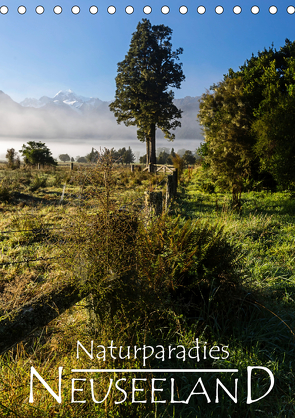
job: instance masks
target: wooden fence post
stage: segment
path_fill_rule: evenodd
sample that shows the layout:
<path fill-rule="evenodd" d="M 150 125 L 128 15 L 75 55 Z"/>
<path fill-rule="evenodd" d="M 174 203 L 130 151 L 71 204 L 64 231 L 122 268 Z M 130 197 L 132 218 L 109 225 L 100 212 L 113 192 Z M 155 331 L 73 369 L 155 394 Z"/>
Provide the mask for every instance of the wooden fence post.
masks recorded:
<path fill-rule="evenodd" d="M 70 169 L 72 172 L 74 168 L 74 164 L 72 161 L 70 164 Z"/>
<path fill-rule="evenodd" d="M 173 175 L 168 175 L 167 178 L 166 198 L 165 203 L 165 210 L 167 210 L 170 204 L 173 197 L 174 190 L 173 179 Z"/>
<path fill-rule="evenodd" d="M 173 172 L 173 187 L 174 189 L 173 194 L 175 197 L 177 193 L 178 177 L 178 171 L 176 168 Z"/>
<path fill-rule="evenodd" d="M 163 202 L 162 192 L 150 192 L 146 191 L 145 194 L 145 208 L 147 213 L 152 215 L 159 216 L 162 212 L 162 200 Z"/>

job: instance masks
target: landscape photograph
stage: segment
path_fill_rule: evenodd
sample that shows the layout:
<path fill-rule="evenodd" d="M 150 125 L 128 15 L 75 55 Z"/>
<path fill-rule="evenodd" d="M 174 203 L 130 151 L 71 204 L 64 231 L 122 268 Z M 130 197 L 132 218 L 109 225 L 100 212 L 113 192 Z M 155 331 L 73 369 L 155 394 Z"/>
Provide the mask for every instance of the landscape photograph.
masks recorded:
<path fill-rule="evenodd" d="M 219 4 L 178 3 L 174 0 L 163 3 L 110 4 L 104 1 L 98 4 L 53 3 L 0 6 L 1 65 L 0 80 L 0 416 L 8 418 L 78 417 L 157 418 L 293 418 L 295 413 L 295 38 L 295 8 L 284 0 L 277 4 L 224 1 Z"/>

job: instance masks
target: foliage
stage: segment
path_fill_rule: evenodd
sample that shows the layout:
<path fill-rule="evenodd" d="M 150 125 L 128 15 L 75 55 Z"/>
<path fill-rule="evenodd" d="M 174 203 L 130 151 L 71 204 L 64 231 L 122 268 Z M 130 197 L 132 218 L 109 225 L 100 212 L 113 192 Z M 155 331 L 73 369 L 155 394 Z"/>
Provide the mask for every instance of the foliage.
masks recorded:
<path fill-rule="evenodd" d="M 145 154 L 142 156 L 140 156 L 139 161 L 140 164 L 145 164 L 147 160 L 147 155 Z"/>
<path fill-rule="evenodd" d="M 140 224 L 137 251 L 137 265 L 138 273 L 141 284 L 142 300 L 145 304 L 145 309 L 158 311 L 162 317 L 168 311 L 173 312 L 177 315 L 184 315 L 186 319 L 194 317 L 208 307 L 209 301 L 218 290 L 218 300 L 221 301 L 223 296 L 237 282 L 236 269 L 236 260 L 240 251 L 228 243 L 222 227 L 218 224 L 212 225 L 198 221 L 194 222 L 189 220 L 183 223 L 179 218 L 172 219 L 166 216 L 153 220 L 147 229 Z"/>
<path fill-rule="evenodd" d="M 114 321 L 124 313 L 131 324 L 135 319 L 143 321 L 146 315 L 156 312 L 163 318 L 172 312 L 176 315 L 194 315 L 196 311 L 203 309 L 203 303 L 207 304 L 212 291 L 218 289 L 220 296 L 235 283 L 235 262 L 239 251 L 229 244 L 220 226 L 188 221 L 184 225 L 179 217 L 173 220 L 168 216 L 147 220 L 145 213 L 139 213 L 136 208 L 122 211 L 120 202 L 115 195 L 116 176 L 113 169 L 114 159 L 112 150 L 106 150 L 99 155 L 98 163 L 87 172 L 87 177 L 81 177 L 81 201 L 78 211 L 65 222 L 62 235 L 64 240 L 69 244 L 62 249 L 65 253 L 65 264 L 72 272 L 84 292 L 91 294 L 89 304 L 97 320 L 104 323 Z M 90 198 L 96 209 L 90 211 L 86 203 Z M 88 181 L 83 186 L 83 178 Z"/>
<path fill-rule="evenodd" d="M 263 93 L 263 99 L 256 113 L 257 117 L 252 127 L 257 139 L 254 149 L 259 158 L 261 170 L 271 173 L 279 186 L 286 188 L 295 180 L 295 163 L 294 159 L 295 153 L 295 139 L 293 121 L 295 113 L 295 79 L 294 75 L 295 65 L 295 57 L 285 59 L 285 67 L 280 74 L 276 71 L 274 60 L 261 78 L 265 86 Z M 288 79 L 288 84 L 283 92 L 280 87 L 282 78 Z"/>
<path fill-rule="evenodd" d="M 167 164 L 168 156 L 169 158 L 169 153 L 168 153 L 165 151 L 161 151 L 158 156 L 157 159 L 157 163 L 160 164 Z"/>
<path fill-rule="evenodd" d="M 6 177 L 5 177 L 0 180 L 0 201 L 3 202 L 9 202 L 11 198 L 11 185 Z"/>
<path fill-rule="evenodd" d="M 82 157 L 78 156 L 77 158 L 76 156 L 76 162 L 81 163 L 87 163 L 87 161 L 88 161 L 86 157 Z"/>
<path fill-rule="evenodd" d="M 125 147 L 119 149 L 118 151 L 113 148 L 112 149 L 112 153 L 114 162 L 120 163 L 121 161 L 121 164 L 129 164 L 134 163 L 135 159 L 135 156 L 132 150 L 129 145 L 127 151 Z M 100 153 L 92 147 L 92 149 L 91 153 L 86 156 L 87 161 L 97 163 L 98 159 L 99 159 Z"/>
<path fill-rule="evenodd" d="M 93 148 L 92 148 L 91 152 L 88 154 L 87 154 L 85 158 L 86 158 L 87 162 L 89 162 L 96 163 L 98 159 L 98 155 L 99 155 L 98 151 Z"/>
<path fill-rule="evenodd" d="M 34 177 L 33 181 L 31 182 L 30 189 L 31 191 L 35 191 L 42 187 L 46 187 L 47 181 L 47 177 L 45 176 L 38 176 L 37 173 Z"/>
<path fill-rule="evenodd" d="M 294 135 L 291 120 L 294 113 L 294 76 L 295 44 L 286 39 L 285 45 L 278 51 L 272 47 L 252 56 L 236 73 L 231 68 L 224 77 L 223 81 L 211 87 L 212 93 L 208 92 L 202 96 L 200 107 L 199 119 L 204 128 L 205 142 L 199 151 L 203 158 L 203 165 L 209 167 L 219 184 L 231 189 L 233 193 L 233 202 L 239 202 L 239 197 L 244 185 L 252 181 L 263 181 L 273 178 L 280 187 L 289 187 L 294 181 Z"/>
<path fill-rule="evenodd" d="M 185 150 L 185 151 L 182 157 L 184 161 L 185 164 L 187 165 L 191 165 L 195 164 L 196 160 L 196 158 L 193 154 L 191 150 Z"/>
<path fill-rule="evenodd" d="M 86 202 L 90 199 L 95 204 L 96 212 L 90 211 L 87 205 L 80 204 L 76 214 L 65 220 L 65 231 L 62 235 L 70 245 L 64 248 L 66 256 L 65 264 L 70 270 L 74 266 L 73 276 L 83 277 L 82 289 L 92 294 L 91 305 L 96 315 L 102 318 L 109 315 L 113 316 L 114 307 L 112 303 L 113 285 L 127 275 L 133 267 L 133 250 L 132 243 L 137 226 L 134 216 L 120 210 L 120 206 L 114 197 L 117 176 L 113 169 L 115 160 L 115 151 L 106 149 L 99 153 L 97 163 L 87 170 L 86 177 L 84 172 L 78 173 L 81 186 L 80 195 Z M 106 293 L 110 299 L 109 305 L 105 300 L 101 311 L 99 302 Z"/>
<path fill-rule="evenodd" d="M 71 159 L 71 157 L 67 154 L 60 154 L 58 158 L 59 158 L 59 160 L 63 162 L 70 161 Z"/>
<path fill-rule="evenodd" d="M 294 152 L 294 138 L 293 131 L 290 121 L 294 112 L 294 101 L 292 92 L 294 89 L 294 75 L 295 43 L 286 39 L 284 46 L 277 50 L 273 47 L 264 50 L 245 62 L 236 75 L 231 74 L 236 77 L 242 75 L 245 85 L 245 89 L 244 93 L 251 106 L 252 116 L 252 132 L 255 138 L 254 150 L 255 154 L 259 160 L 259 171 L 271 174 L 275 179 L 278 185 L 282 187 L 287 187 L 293 180 L 294 164 L 293 160 Z M 289 113 L 291 118 L 286 117 Z"/>
<path fill-rule="evenodd" d="M 10 148 L 12 149 L 7 149 L 6 158 L 8 161 L 8 168 L 14 169 L 16 168 L 20 168 L 20 160 L 18 155 L 14 148 Z"/>
<path fill-rule="evenodd" d="M 182 158 L 187 150 L 184 148 L 180 149 L 177 151 L 177 153 L 181 158 Z"/>
<path fill-rule="evenodd" d="M 198 168 L 192 171 L 191 181 L 178 197 L 178 203 L 175 207 L 182 217 L 164 217 L 152 220 L 139 217 L 136 237 L 138 268 L 134 273 L 126 265 L 126 282 L 116 277 L 100 282 L 101 291 L 100 310 L 106 315 L 104 325 L 93 331 L 85 307 L 86 302 L 80 303 L 41 330 L 36 330 L 21 343 L 0 357 L 0 409 L 2 417 L 50 418 L 54 415 L 67 418 L 92 417 L 182 418 L 209 417 L 223 418 L 232 416 L 283 418 L 294 416 L 294 323 L 295 272 L 294 259 L 294 221 L 295 201 L 291 192 L 256 192 L 242 193 L 241 201 L 243 210 L 238 214 L 231 209 L 231 194 L 217 192 L 213 195 L 200 191 L 199 174 L 206 178 L 206 171 Z M 75 172 L 77 184 L 81 185 L 82 195 L 67 206 L 39 206 L 34 208 L 1 203 L 1 232 L 2 256 L 1 262 L 27 260 L 22 264 L 5 266 L 1 273 L 1 312 L 39 294 L 54 283 L 58 286 L 69 276 L 68 266 L 74 272 L 77 283 L 86 286 L 87 266 L 77 250 L 72 265 L 61 263 L 62 248 L 72 246 L 72 256 L 77 249 L 93 258 L 98 257 L 99 240 L 91 229 L 93 224 L 100 235 L 98 202 L 104 203 L 106 195 L 101 186 L 109 184 L 114 187 L 125 171 L 132 179 L 136 174 L 117 166 L 112 176 L 103 176 L 106 168 L 98 172 L 85 170 Z M 215 402 L 215 382 L 218 377 L 228 390 L 234 394 L 234 379 L 232 373 L 203 375 L 203 382 L 212 400 L 209 404 L 203 395 L 191 397 L 189 404 L 171 404 L 170 377 L 175 378 L 174 400 L 185 400 L 197 382 L 195 373 L 178 374 L 140 373 L 93 374 L 95 398 L 100 401 L 105 397 L 110 379 L 127 378 L 118 384 L 128 392 L 128 399 L 121 404 L 114 404 L 122 399 L 122 393 L 114 389 L 102 404 L 94 404 L 91 394 L 89 378 L 75 384 L 84 391 L 74 393 L 75 400 L 87 400 L 79 404 L 71 402 L 72 369 L 90 369 L 96 367 L 107 369 L 139 369 L 143 367 L 139 350 L 137 358 L 114 359 L 107 355 L 106 361 L 91 360 L 84 351 L 77 360 L 77 339 L 90 351 L 91 340 L 94 347 L 94 357 L 101 346 L 109 347 L 111 340 L 116 347 L 123 346 L 124 355 L 127 347 L 142 346 L 184 347 L 188 350 L 195 345 L 196 337 L 200 344 L 200 354 L 207 346 L 207 358 L 182 360 L 174 357 L 165 361 L 151 357 L 146 364 L 146 369 L 165 368 L 169 369 L 190 368 L 237 368 L 239 372 L 234 377 L 239 379 L 237 404 L 221 389 L 219 403 Z M 250 366 L 266 366 L 274 373 L 275 385 L 271 393 L 253 405 L 246 404 L 247 390 L 246 367 Z M 29 404 L 30 366 L 34 367 L 58 395 L 58 366 L 64 366 L 61 389 L 62 403 L 58 403 L 41 384 L 34 380 L 34 404 Z M 253 376 L 252 394 L 255 399 L 267 392 L 270 381 L 261 374 Z M 110 210 L 123 221 L 124 215 L 116 187 L 109 195 Z M 131 403 L 131 381 L 132 377 L 149 379 L 137 384 L 145 390 L 136 394 L 138 400 L 148 399 L 145 404 Z M 229 358 L 216 360 L 208 358 L 209 349 L 215 345 L 228 346 Z M 167 403 L 151 403 L 151 378 L 167 378 L 154 399 Z M 52 245 L 42 239 L 35 243 L 35 233 L 46 226 L 52 236 Z M 25 174 L 9 170 L 2 174 L 9 176 L 8 184 Z M 49 252 L 56 260 L 32 262 L 27 261 L 38 256 L 48 257 Z M 62 167 L 55 174 L 67 175 L 69 170 Z M 89 188 L 88 177 L 91 173 L 93 185 Z M 112 305 L 115 319 L 109 320 Z M 245 291 L 235 292 L 241 284 Z M 124 228 L 123 232 L 131 232 L 132 228 Z M 10 231 L 25 230 L 30 231 L 7 233 Z M 77 186 L 73 195 L 79 196 Z M 114 265 L 121 264 L 113 257 Z M 60 194 L 62 189 L 52 188 Z M 106 250 L 106 238 L 102 246 Z"/>
<path fill-rule="evenodd" d="M 182 158 L 177 154 L 176 154 L 172 157 L 172 161 L 174 168 L 176 168 L 178 171 L 178 175 L 179 179 L 182 174 L 184 169 L 185 164 L 183 158 Z"/>
<path fill-rule="evenodd" d="M 29 141 L 27 144 L 22 146 L 22 150 L 19 151 L 22 155 L 24 159 L 25 164 L 28 165 L 35 165 L 39 164 L 46 165 L 53 165 L 53 166 L 57 165 L 52 156 L 51 152 L 47 146 L 43 143 L 41 141 L 37 142 L 33 141 Z"/>
<path fill-rule="evenodd" d="M 254 149 L 259 157 L 261 170 L 271 172 L 278 185 L 282 188 L 286 189 L 295 183 L 295 163 L 294 159 L 295 153 L 295 143 L 294 126 L 293 122 L 295 115 L 295 103 L 294 96 L 280 97 L 280 101 L 271 111 L 266 113 L 256 120 L 253 125 L 253 129 L 257 136 L 257 142 Z"/>
<path fill-rule="evenodd" d="M 114 151 L 115 157 L 117 161 L 127 165 L 128 164 L 134 163 L 135 159 L 135 156 L 130 147 L 130 145 L 126 151 L 126 148 L 124 147 L 122 148 L 117 151 Z"/>
<path fill-rule="evenodd" d="M 118 64 L 115 101 L 110 104 L 110 108 L 114 113 L 118 123 L 123 122 L 126 126 L 137 125 L 137 137 L 142 141 L 146 141 L 148 158 L 147 162 L 156 163 L 155 144 L 155 131 L 157 127 L 163 131 L 166 139 L 174 140 L 174 135 L 170 131 L 181 125 L 178 120 L 181 116 L 181 111 L 173 103 L 174 94 L 172 90 L 168 91 L 168 87 L 180 88 L 180 84 L 185 78 L 180 65 L 176 62 L 182 52 L 182 47 L 172 52 L 171 35 L 173 30 L 163 25 L 152 25 L 146 18 L 137 24 L 137 30 L 133 33 L 129 50 L 124 60 Z"/>
<path fill-rule="evenodd" d="M 232 191 L 233 197 L 233 201 L 236 205 L 239 201 L 244 181 L 251 175 L 251 163 L 253 159 L 253 151 L 252 153 L 253 140 L 250 133 L 250 125 L 248 105 L 244 97 L 244 84 L 242 78 L 228 78 L 211 88 L 214 90 L 213 94 L 207 93 L 202 96 L 202 101 L 200 105 L 199 119 L 204 128 L 204 133 L 206 144 L 206 148 L 201 149 L 202 155 L 204 157 L 205 163 L 209 165 L 213 176 L 217 178 L 220 185 L 228 188 Z"/>

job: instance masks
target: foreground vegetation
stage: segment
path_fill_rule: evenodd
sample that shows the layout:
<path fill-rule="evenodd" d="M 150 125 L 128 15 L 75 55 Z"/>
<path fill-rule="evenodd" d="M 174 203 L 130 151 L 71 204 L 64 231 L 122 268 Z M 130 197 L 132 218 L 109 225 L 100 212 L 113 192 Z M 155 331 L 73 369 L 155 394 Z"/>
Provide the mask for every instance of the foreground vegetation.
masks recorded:
<path fill-rule="evenodd" d="M 142 216 L 142 195 L 144 190 L 163 186 L 163 179 L 125 171 L 107 172 L 104 166 L 101 171 L 76 173 L 75 182 L 68 171 L 26 172 L 19 170 L 2 173 L 1 194 L 1 225 L 2 263 L 20 262 L 16 264 L 1 264 L 1 317 L 39 293 L 62 285 L 67 280 L 74 281 L 91 295 L 42 329 L 38 329 L 1 357 L 0 408 L 2 417 L 199 417 L 293 417 L 295 411 L 293 362 L 295 337 L 294 333 L 295 251 L 294 241 L 295 201 L 291 192 L 269 193 L 265 191 L 242 193 L 240 210 L 233 209 L 231 194 L 212 192 L 204 179 L 201 168 L 185 171 L 180 182 L 178 198 L 167 214 L 157 219 Z M 213 373 L 201 375 L 204 387 L 200 383 L 187 403 L 171 403 L 171 379 L 175 379 L 174 400 L 187 400 L 200 376 L 195 373 L 124 373 L 120 372 L 80 374 L 70 372 L 77 368 L 120 369 L 164 368 L 169 369 L 193 369 L 197 368 L 238 369 L 238 373 Z M 271 393 L 256 403 L 247 404 L 247 366 L 265 366 L 275 375 L 275 384 Z M 29 404 L 30 386 L 30 372 L 32 365 L 58 395 L 58 367 L 62 367 L 62 403 L 58 403 L 34 377 L 34 402 Z M 267 374 L 258 370 L 253 378 L 252 397 L 256 399 L 265 394 L 270 384 Z M 140 350 L 137 359 L 131 354 L 134 346 L 165 347 L 165 358 L 152 356 L 145 361 Z M 103 347 L 109 347 L 112 340 L 115 347 L 131 348 L 130 358 L 116 359 L 107 352 L 105 361 L 102 357 Z M 119 386 L 125 389 L 128 396 L 123 403 L 124 392 L 112 389 L 104 402 L 95 403 L 92 397 L 90 379 L 94 379 L 95 401 L 104 400 L 111 380 L 124 379 Z M 216 399 L 215 387 L 217 377 L 234 396 L 235 378 L 239 378 L 237 404 L 221 388 L 219 403 Z M 200 346 L 200 359 L 191 358 L 186 354 L 196 343 L 197 338 Z M 95 358 L 91 359 L 82 348 L 77 359 L 77 340 L 90 352 L 93 340 Z M 226 349 L 230 355 L 207 355 L 214 345 Z M 167 403 L 151 403 L 152 377 L 165 380 L 154 382 L 156 389 L 155 400 Z M 71 402 L 73 378 L 87 380 L 75 381 L 75 388 L 85 390 L 75 392 L 76 403 Z M 137 391 L 133 400 L 131 378 L 148 379 L 136 382 Z M 121 226 L 118 231 L 112 222 L 109 213 L 116 216 Z M 168 346 L 176 348 L 168 358 Z M 82 178 L 84 193 L 80 194 Z M 205 389 L 211 401 L 204 395 Z M 39 260 L 23 262 L 35 258 Z"/>

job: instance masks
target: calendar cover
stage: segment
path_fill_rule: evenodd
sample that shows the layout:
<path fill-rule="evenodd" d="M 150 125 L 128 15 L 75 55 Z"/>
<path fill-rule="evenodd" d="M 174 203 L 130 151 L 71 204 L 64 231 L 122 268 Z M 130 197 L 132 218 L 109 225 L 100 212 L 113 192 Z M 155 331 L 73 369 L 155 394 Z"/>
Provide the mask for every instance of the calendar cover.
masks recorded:
<path fill-rule="evenodd" d="M 155 417 L 160 418 L 293 417 L 295 412 L 294 375 L 295 335 L 294 297 L 295 293 L 295 132 L 295 6 L 284 0 L 278 3 L 223 0 L 219 3 L 168 0 L 130 3 L 101 1 L 77 3 L 48 1 L 38 4 L 29 0 L 21 4 L 9 0 L 0 6 L 1 63 L 0 70 L 0 417 Z"/>

